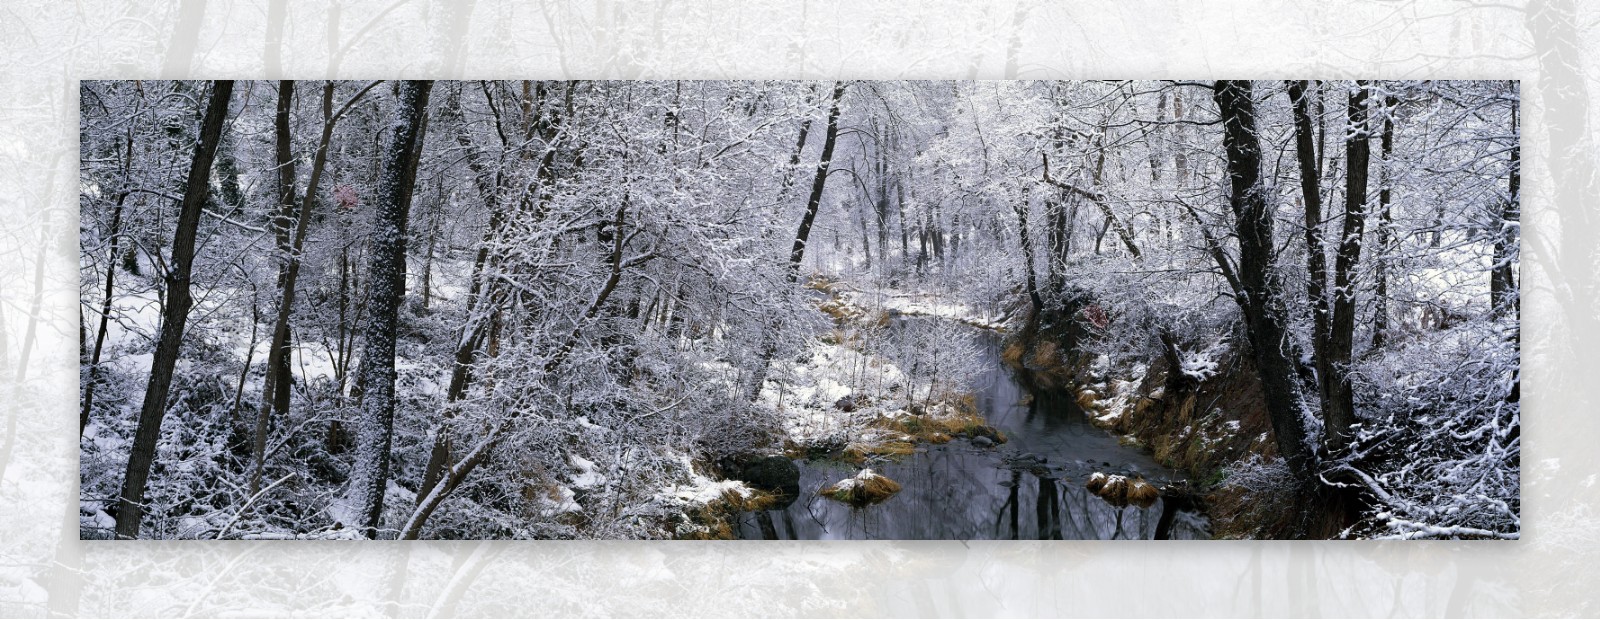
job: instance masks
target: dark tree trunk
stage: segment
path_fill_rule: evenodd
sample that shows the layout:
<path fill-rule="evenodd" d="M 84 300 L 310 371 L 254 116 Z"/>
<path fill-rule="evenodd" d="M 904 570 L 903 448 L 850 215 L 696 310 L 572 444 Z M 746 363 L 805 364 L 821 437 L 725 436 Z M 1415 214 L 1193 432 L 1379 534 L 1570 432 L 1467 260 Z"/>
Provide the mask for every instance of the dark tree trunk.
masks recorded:
<path fill-rule="evenodd" d="M 807 209 L 799 226 L 791 253 L 789 281 L 798 282 L 805 249 L 808 237 L 817 213 L 825 186 L 837 138 L 837 126 L 840 113 L 840 102 L 844 94 L 846 83 L 837 81 L 833 88 L 823 148 L 816 171 L 807 204 Z"/>
<path fill-rule="evenodd" d="M 395 379 L 395 354 L 398 311 L 404 288 L 404 268 L 408 217 L 431 81 L 402 81 L 399 88 L 390 138 L 385 146 L 383 170 L 377 191 L 371 254 L 369 261 L 369 318 L 364 333 L 364 346 L 358 372 L 364 391 L 356 436 L 357 455 L 351 471 L 348 506 L 359 523 L 347 524 L 359 528 L 365 537 L 375 539 L 383 507 L 383 498 L 389 477 L 390 447 L 393 430 Z"/>
<path fill-rule="evenodd" d="M 1291 100 L 1294 120 L 1297 158 L 1299 164 L 1304 220 L 1308 278 L 1307 293 L 1313 320 L 1312 338 L 1313 358 L 1319 378 L 1332 375 L 1328 365 L 1329 359 L 1327 355 L 1330 320 L 1326 288 L 1328 279 L 1323 231 L 1323 220 L 1320 175 L 1321 164 L 1318 157 L 1309 106 L 1310 90 L 1314 86 L 1308 81 L 1289 81 L 1288 94 Z M 1327 410 L 1326 395 L 1320 384 L 1318 390 L 1322 408 Z"/>
<path fill-rule="evenodd" d="M 1277 273 L 1273 235 L 1274 218 L 1261 177 L 1262 160 L 1250 82 L 1238 81 L 1217 81 L 1213 95 L 1222 117 L 1230 193 L 1229 199 L 1240 250 L 1237 271 L 1230 269 L 1223 255 L 1217 254 L 1221 268 L 1235 276 L 1229 279 L 1245 320 L 1253 360 L 1259 376 L 1279 452 L 1300 480 L 1311 481 L 1314 455 L 1308 440 L 1296 366 L 1297 355 L 1289 345 L 1288 322 L 1281 281 Z"/>
<path fill-rule="evenodd" d="M 295 211 L 296 160 L 292 154 L 291 116 L 295 84 L 294 80 L 280 80 L 274 124 L 275 132 L 275 162 L 277 173 L 277 201 L 272 226 L 278 251 L 279 269 L 277 284 L 280 294 L 276 315 L 287 315 L 294 288 L 289 284 L 292 249 L 290 231 Z M 254 427 L 249 494 L 253 495 L 258 489 L 264 452 L 272 416 L 288 411 L 291 375 L 287 322 L 279 330 L 276 323 L 270 338 L 261 402 Z"/>
<path fill-rule="evenodd" d="M 281 80 L 279 87 L 279 95 L 274 124 L 275 130 L 275 162 L 277 169 L 278 200 L 272 224 L 278 254 L 279 268 L 277 286 L 282 292 L 289 279 L 292 245 L 291 229 L 296 215 L 296 202 L 294 193 L 296 182 L 296 160 L 292 153 L 292 138 L 290 122 L 294 91 L 294 80 Z M 281 341 L 274 331 L 264 383 L 263 408 L 278 412 L 287 411 L 292 380 L 290 358 L 279 351 L 290 346 L 286 332 Z"/>
<path fill-rule="evenodd" d="M 215 80 L 187 177 L 171 253 L 171 268 L 166 277 L 166 289 L 161 331 L 151 365 L 151 374 L 141 407 L 139 420 L 118 501 L 116 534 L 118 538 L 137 538 L 143 513 L 145 492 L 160 433 L 160 429 L 192 299 L 190 293 L 194 251 L 200 217 L 210 192 L 209 181 L 211 169 L 226 118 L 233 85 L 231 80 Z"/>
<path fill-rule="evenodd" d="M 808 238 L 820 204 L 837 139 L 840 104 L 846 88 L 846 82 L 836 82 L 832 91 L 823 147 L 816 170 L 807 204 L 807 208 L 798 229 L 791 252 L 788 279 L 790 283 L 797 283 L 800 278 L 800 271 Z M 764 342 L 747 390 L 747 399 L 753 400 L 758 397 L 766 379 L 772 357 L 776 354 L 776 345 L 770 334 L 763 337 Z M 798 142 L 792 161 L 797 163 L 805 142 L 810 120 L 803 123 Z M 785 179 L 785 190 L 790 181 Z"/>
<path fill-rule="evenodd" d="M 1379 196 L 1380 221 L 1377 232 L 1377 246 L 1374 258 L 1376 282 L 1372 348 L 1384 346 L 1389 328 L 1388 291 L 1388 275 L 1392 238 L 1392 189 L 1394 178 L 1392 157 L 1394 128 L 1393 118 L 1398 105 L 1398 99 L 1391 96 L 1386 99 L 1384 125 L 1381 140 L 1381 159 L 1382 163 Z"/>
<path fill-rule="evenodd" d="M 1368 83 L 1359 82 L 1348 98 L 1348 114 L 1346 196 L 1341 238 L 1335 258 L 1331 324 L 1327 352 L 1327 371 L 1319 377 L 1324 397 L 1324 442 L 1330 453 L 1337 454 L 1348 445 L 1355 420 L 1353 393 L 1348 367 L 1353 353 L 1355 317 L 1357 310 L 1355 302 L 1355 272 L 1360 259 L 1366 214 L 1370 152 L 1370 129 L 1368 125 Z"/>
<path fill-rule="evenodd" d="M 86 381 L 80 417 L 80 436 L 85 429 L 90 418 L 95 390 L 100 378 L 100 362 L 103 346 L 108 330 L 109 314 L 112 308 L 117 255 L 119 251 L 120 227 L 125 202 L 129 194 L 123 191 L 118 197 L 113 210 L 109 231 L 109 252 L 106 267 L 106 280 L 104 288 L 104 296 L 93 346 L 88 365 L 89 372 Z M 129 154 L 131 157 L 131 141 Z"/>
<path fill-rule="evenodd" d="M 271 416 L 287 414 L 289 406 L 290 368 L 290 321 L 296 297 L 296 287 L 312 211 L 326 162 L 335 123 L 366 91 L 357 92 L 336 114 L 332 107 L 335 84 L 330 81 L 325 83 L 321 100 L 321 106 L 324 122 L 303 197 L 300 201 L 295 226 L 280 280 L 280 298 L 271 339 L 267 364 L 269 374 L 268 389 L 264 389 L 262 406 L 258 412 L 253 449 L 253 469 L 250 481 L 250 491 L 252 495 L 259 489 Z M 287 183 L 287 200 L 294 202 L 292 177 Z M 281 92 L 292 93 L 292 82 L 285 81 Z M 287 137 L 286 119 L 281 119 L 283 132 L 280 136 Z M 275 380 L 271 378 L 274 369 L 280 369 Z M 280 152 L 280 159 L 287 154 Z"/>
<path fill-rule="evenodd" d="M 1048 267 L 1047 272 L 1047 290 L 1054 294 L 1059 294 L 1064 288 L 1064 272 L 1067 256 L 1070 249 L 1070 239 L 1068 235 L 1067 215 L 1068 211 L 1067 203 L 1070 199 L 1064 190 L 1057 195 L 1046 199 L 1046 211 L 1049 220 L 1047 224 Z"/>
<path fill-rule="evenodd" d="M 1508 196 L 1499 215 L 1500 230 L 1494 232 L 1493 265 L 1491 273 L 1491 303 L 1494 315 L 1498 318 L 1509 316 L 1520 316 L 1519 292 L 1515 277 L 1514 258 L 1518 243 L 1518 233 L 1520 222 L 1520 137 L 1518 133 L 1518 110 L 1512 107 L 1512 133 L 1516 141 L 1511 148 L 1509 165 Z"/>
<path fill-rule="evenodd" d="M 802 155 L 813 120 L 809 115 L 801 123 L 797 136 L 796 146 L 791 155 L 789 165 L 784 174 L 781 187 L 786 192 L 793 184 L 800 165 Z M 808 97 L 808 101 L 816 96 L 814 91 Z"/>
<path fill-rule="evenodd" d="M 1019 229 L 1019 240 L 1024 259 L 1026 293 L 1029 297 L 1032 310 L 1029 321 L 1036 321 L 1043 309 L 1043 301 L 1037 287 L 1034 262 L 1034 250 L 1030 235 L 1028 220 L 1029 205 L 1024 201 L 1013 207 L 1018 219 Z"/>

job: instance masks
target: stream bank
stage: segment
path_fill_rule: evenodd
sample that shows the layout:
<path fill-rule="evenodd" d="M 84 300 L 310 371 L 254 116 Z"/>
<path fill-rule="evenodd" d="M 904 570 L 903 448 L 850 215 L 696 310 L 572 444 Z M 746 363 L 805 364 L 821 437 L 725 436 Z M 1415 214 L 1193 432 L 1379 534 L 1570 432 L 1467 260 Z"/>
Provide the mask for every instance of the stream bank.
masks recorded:
<path fill-rule="evenodd" d="M 737 531 L 742 538 L 818 539 L 1127 539 L 1210 537 L 1204 518 L 1192 511 L 1181 509 L 1163 498 L 1142 505 L 1126 500 L 1108 500 L 1085 487 L 1093 474 L 1100 473 L 1164 487 L 1183 478 L 1134 446 L 1124 445 L 1111 433 L 1094 426 L 1071 394 L 1046 386 L 1030 369 L 1007 366 L 1001 358 L 1003 339 L 993 331 L 970 328 L 970 336 L 978 348 L 981 373 L 972 383 L 976 412 L 1009 440 L 999 445 L 978 434 L 941 443 L 916 443 L 906 455 L 870 456 L 863 465 L 897 483 L 902 489 L 876 505 L 853 506 L 821 496 L 824 488 L 858 475 L 862 465 L 833 458 L 798 458 L 799 497 L 782 509 L 748 511 L 739 515 Z M 902 318 L 896 322 L 940 320 L 928 318 Z"/>
<path fill-rule="evenodd" d="M 1114 434 L 1121 444 L 1139 449 L 1162 466 L 1178 472 L 1188 483 L 1187 501 L 1214 524 L 1213 533 L 1218 538 L 1283 538 L 1286 511 L 1279 498 L 1224 484 L 1232 468 L 1249 467 L 1256 472 L 1272 472 L 1277 449 L 1257 375 L 1246 352 L 1226 335 L 1160 336 L 1162 354 L 1118 359 L 1100 344 L 1094 305 L 1081 307 L 1071 318 L 1040 326 L 1026 326 L 1007 342 L 1002 355 L 1009 364 L 1025 369 L 1053 387 L 1071 394 L 1090 424 Z"/>

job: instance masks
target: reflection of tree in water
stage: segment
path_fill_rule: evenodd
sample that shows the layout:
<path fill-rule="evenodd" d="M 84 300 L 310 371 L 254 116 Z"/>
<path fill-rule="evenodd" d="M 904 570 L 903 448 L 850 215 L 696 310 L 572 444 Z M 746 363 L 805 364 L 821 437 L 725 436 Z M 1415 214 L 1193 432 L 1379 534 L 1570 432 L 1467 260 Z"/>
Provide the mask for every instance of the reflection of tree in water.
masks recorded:
<path fill-rule="evenodd" d="M 1132 506 L 1117 508 L 1089 491 L 1072 478 L 1043 467 L 997 468 L 993 454 L 955 448 L 931 450 L 900 463 L 878 464 L 879 470 L 902 483 L 904 491 L 883 504 L 857 509 L 809 493 L 788 509 L 746 514 L 741 521 L 742 536 L 764 539 L 986 539 L 1093 540 L 1156 538 L 1165 500 L 1145 509 Z M 845 474 L 823 470 L 818 480 Z M 1032 518 L 1022 517 L 1023 507 L 1032 507 Z"/>
<path fill-rule="evenodd" d="M 987 371 L 970 378 L 980 411 L 1012 440 L 998 449 L 984 450 L 959 439 L 948 444 L 925 447 L 898 462 L 876 460 L 865 465 L 903 485 L 901 492 L 883 503 L 859 509 L 816 496 L 818 489 L 858 473 L 858 465 L 811 460 L 801 464 L 801 497 L 787 509 L 742 516 L 738 533 L 746 538 L 789 539 L 1147 539 L 1155 537 L 1165 501 L 1146 509 L 1114 507 L 1082 486 L 1088 473 L 1143 463 L 1136 471 L 1160 474 L 1157 464 L 1090 425 L 1069 394 L 1035 384 L 1027 373 L 1013 372 L 999 360 L 999 339 L 991 334 L 973 331 Z"/>
<path fill-rule="evenodd" d="M 1036 504 L 1036 515 L 1040 540 L 1062 540 L 1062 534 L 1060 508 L 1060 501 L 1055 479 L 1050 477 L 1038 477 L 1038 500 Z"/>
<path fill-rule="evenodd" d="M 994 538 L 1053 540 L 1154 539 L 1162 507 L 1159 502 L 1150 508 L 1142 509 L 1132 506 L 1120 508 L 1111 505 L 1081 486 L 1056 478 L 1046 470 L 1030 473 L 1018 469 L 1012 471 L 1011 478 L 1001 483 L 1007 490 L 1007 500 L 995 515 L 992 532 Z M 1034 522 L 1032 531 L 1021 530 L 1020 506 L 1030 503 L 1034 508 Z M 1034 482 L 1030 486 L 1024 479 L 1025 475 Z M 1025 497 L 1031 489 L 1033 497 Z"/>

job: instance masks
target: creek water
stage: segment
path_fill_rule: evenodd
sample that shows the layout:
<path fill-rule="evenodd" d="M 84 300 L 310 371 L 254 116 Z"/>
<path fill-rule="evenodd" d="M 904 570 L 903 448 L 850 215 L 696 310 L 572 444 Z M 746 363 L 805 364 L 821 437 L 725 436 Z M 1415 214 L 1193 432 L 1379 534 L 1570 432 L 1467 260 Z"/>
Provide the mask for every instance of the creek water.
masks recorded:
<path fill-rule="evenodd" d="M 1068 392 L 1035 386 L 1027 371 L 1012 369 L 1000 359 L 1000 338 L 990 331 L 973 329 L 985 372 L 972 383 L 980 413 L 1009 439 L 1005 444 L 984 448 L 963 437 L 941 445 L 920 444 L 914 454 L 864 465 L 902 485 L 902 491 L 879 504 L 857 508 L 817 495 L 819 489 L 857 473 L 861 466 L 829 460 L 796 460 L 800 470 L 800 495 L 787 509 L 741 514 L 738 535 L 750 539 L 1090 539 L 1155 539 L 1167 499 L 1148 508 L 1116 507 L 1085 489 L 1086 478 L 1094 472 L 1140 476 L 1159 486 L 1179 477 L 1138 448 L 1121 445 L 1113 435 L 1093 425 Z M 1172 538 L 1208 538 L 1203 519 L 1192 513 L 1173 509 L 1163 535 Z"/>

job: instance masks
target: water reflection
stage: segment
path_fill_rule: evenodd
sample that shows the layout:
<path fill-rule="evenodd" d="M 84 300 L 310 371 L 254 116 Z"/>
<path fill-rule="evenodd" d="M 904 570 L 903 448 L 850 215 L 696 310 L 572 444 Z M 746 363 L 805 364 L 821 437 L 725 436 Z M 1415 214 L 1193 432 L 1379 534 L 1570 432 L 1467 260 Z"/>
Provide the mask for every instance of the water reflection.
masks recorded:
<path fill-rule="evenodd" d="M 1088 475 L 1097 471 L 1143 477 L 1158 486 L 1176 477 L 1138 449 L 1122 446 L 1108 433 L 1091 425 L 1071 397 L 1062 392 L 1028 386 L 1028 378 L 1009 371 L 999 359 L 999 341 L 992 333 L 974 330 L 987 372 L 976 385 L 978 409 L 1011 440 L 996 448 L 980 448 L 961 438 L 947 444 L 921 447 L 916 454 L 894 461 L 875 462 L 869 466 L 903 485 L 903 491 L 881 504 L 858 509 L 815 495 L 820 488 L 854 475 L 860 468 L 851 464 L 821 461 L 800 461 L 801 497 L 786 509 L 742 515 L 739 532 L 742 537 L 764 539 L 1143 539 L 1160 538 L 1204 538 L 1195 518 L 1173 518 L 1178 511 L 1164 499 L 1147 508 L 1113 506 L 1083 487 Z"/>

